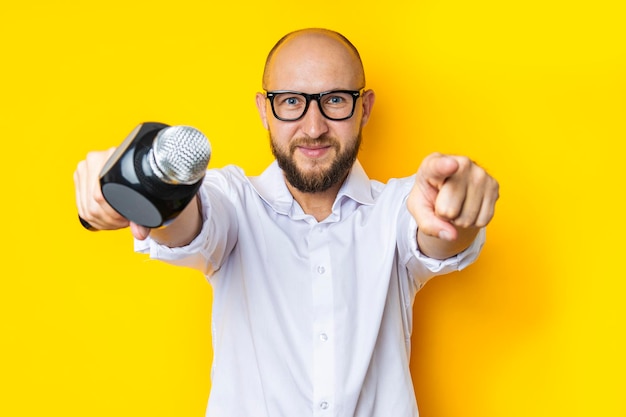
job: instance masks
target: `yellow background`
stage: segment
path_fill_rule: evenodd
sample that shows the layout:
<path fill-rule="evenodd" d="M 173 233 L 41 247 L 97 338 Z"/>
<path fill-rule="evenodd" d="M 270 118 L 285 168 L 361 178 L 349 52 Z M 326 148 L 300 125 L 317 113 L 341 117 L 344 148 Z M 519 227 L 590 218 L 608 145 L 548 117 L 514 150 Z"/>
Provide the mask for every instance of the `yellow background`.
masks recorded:
<path fill-rule="evenodd" d="M 255 176 L 271 161 L 267 138 L 253 106 L 266 53 L 282 34 L 301 27 L 322 26 L 342 31 L 361 49 L 370 87 L 378 92 L 372 121 L 366 128 L 361 160 L 372 177 L 381 180 L 413 173 L 423 157 L 434 150 L 470 155 L 501 181 L 501 197 L 482 258 L 465 272 L 432 280 L 416 298 L 412 369 L 422 417 L 626 416 L 624 225 L 626 85 L 625 8 L 623 1 L 410 1 L 356 2 L 319 0 L 312 2 L 125 1 L 83 2 L 37 0 L 30 2 L 4 2 L 0 16 L 0 81 L 2 265 L 0 284 L 0 416 L 203 416 L 209 389 L 211 288 L 199 273 L 149 261 L 133 252 L 129 231 L 88 233 L 78 225 L 74 203 L 72 171 L 89 150 L 117 146 L 138 122 L 149 121 L 192 125 L 202 130 L 213 143 L 212 168 L 235 162 Z"/>

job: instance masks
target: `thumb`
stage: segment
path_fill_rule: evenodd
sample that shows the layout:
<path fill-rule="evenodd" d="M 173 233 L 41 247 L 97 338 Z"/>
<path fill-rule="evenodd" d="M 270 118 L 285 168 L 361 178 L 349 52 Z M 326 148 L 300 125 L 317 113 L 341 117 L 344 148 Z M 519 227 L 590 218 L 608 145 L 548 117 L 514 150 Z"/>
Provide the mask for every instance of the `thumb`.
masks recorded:
<path fill-rule="evenodd" d="M 439 237 L 448 240 L 454 240 L 456 237 L 456 229 L 448 221 L 437 216 L 435 208 L 439 192 L 448 179 L 457 172 L 460 166 L 457 160 L 453 157 L 437 153 L 433 153 L 425 158 L 419 168 L 414 186 L 408 197 L 407 204 L 408 209 L 417 222 L 422 233 L 431 236 Z"/>
<path fill-rule="evenodd" d="M 457 236 L 456 228 L 448 221 L 437 216 L 435 212 L 435 201 L 437 192 L 432 189 L 429 191 L 423 192 L 417 181 L 407 199 L 407 208 L 416 221 L 419 230 L 424 234 L 446 240 L 454 240 Z"/>
<path fill-rule="evenodd" d="M 134 237 L 139 240 L 144 240 L 149 236 L 151 229 L 137 224 L 132 222 L 130 222 L 130 226 L 131 232 Z"/>

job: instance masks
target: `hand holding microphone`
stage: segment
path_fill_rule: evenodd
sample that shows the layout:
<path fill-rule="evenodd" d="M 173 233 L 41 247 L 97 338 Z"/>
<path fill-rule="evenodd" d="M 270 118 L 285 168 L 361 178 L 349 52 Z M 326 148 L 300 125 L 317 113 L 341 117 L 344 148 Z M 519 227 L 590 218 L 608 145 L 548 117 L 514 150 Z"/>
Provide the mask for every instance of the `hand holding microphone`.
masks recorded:
<path fill-rule="evenodd" d="M 118 148 L 112 151 L 91 153 L 78 166 L 74 175 L 76 190 L 76 199 L 81 223 L 88 229 L 116 229 L 128 226 L 130 222 L 149 228 L 156 228 L 176 218 L 194 197 L 202 182 L 211 154 L 211 147 L 206 137 L 199 130 L 186 126 L 170 126 L 160 123 L 143 123 L 136 127 Z"/>

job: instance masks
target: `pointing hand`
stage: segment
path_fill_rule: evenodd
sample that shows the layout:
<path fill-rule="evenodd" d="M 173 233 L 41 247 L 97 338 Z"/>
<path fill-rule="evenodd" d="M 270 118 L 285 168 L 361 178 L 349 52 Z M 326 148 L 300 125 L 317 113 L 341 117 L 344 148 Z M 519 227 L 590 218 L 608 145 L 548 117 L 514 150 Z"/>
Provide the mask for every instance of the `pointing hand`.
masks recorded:
<path fill-rule="evenodd" d="M 456 240 L 463 229 L 476 229 L 486 226 L 494 216 L 495 204 L 499 196 L 499 183 L 482 168 L 466 157 L 446 155 L 435 153 L 425 158 L 418 170 L 414 186 L 408 198 L 407 205 L 410 212 L 416 220 L 420 231 L 426 235 L 449 241 Z"/>

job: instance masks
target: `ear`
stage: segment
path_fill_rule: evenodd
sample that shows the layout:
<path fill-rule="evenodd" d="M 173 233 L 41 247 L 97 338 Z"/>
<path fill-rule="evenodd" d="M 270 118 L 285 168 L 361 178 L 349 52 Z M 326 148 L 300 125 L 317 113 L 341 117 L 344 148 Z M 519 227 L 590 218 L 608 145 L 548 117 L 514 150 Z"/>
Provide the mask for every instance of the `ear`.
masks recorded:
<path fill-rule="evenodd" d="M 364 127 L 367 123 L 370 117 L 371 113 L 375 100 L 375 94 L 373 90 L 366 90 L 362 96 L 362 106 L 363 110 L 361 123 L 361 127 Z"/>
<path fill-rule="evenodd" d="M 262 122 L 266 130 L 270 128 L 268 126 L 267 115 L 267 108 L 266 104 L 267 100 L 265 95 L 262 93 L 257 93 L 255 98 L 256 100 L 256 105 Z"/>

